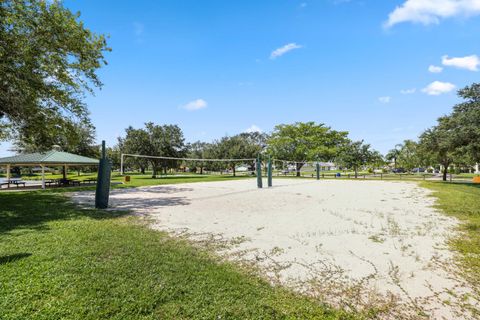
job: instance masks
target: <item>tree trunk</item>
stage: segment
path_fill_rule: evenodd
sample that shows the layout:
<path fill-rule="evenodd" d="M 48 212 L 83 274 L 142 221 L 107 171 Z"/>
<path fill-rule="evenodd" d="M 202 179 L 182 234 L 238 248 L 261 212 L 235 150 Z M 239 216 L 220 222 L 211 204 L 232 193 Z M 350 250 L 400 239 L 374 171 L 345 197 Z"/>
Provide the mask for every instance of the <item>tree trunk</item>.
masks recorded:
<path fill-rule="evenodd" d="M 355 167 L 354 172 L 355 170 L 355 179 L 359 178 L 358 177 L 358 168 Z"/>
<path fill-rule="evenodd" d="M 232 168 L 233 172 L 233 175 L 235 178 L 236 174 L 235 164 Z"/>
<path fill-rule="evenodd" d="M 144 176 L 145 172 L 145 167 L 143 166 L 140 167 L 141 174 L 143 174 Z"/>
<path fill-rule="evenodd" d="M 200 173 L 202 176 L 203 172 L 203 166 L 201 166 L 200 169 Z"/>
<path fill-rule="evenodd" d="M 157 168 L 154 164 L 152 167 L 152 172 L 153 170 L 152 174 L 152 178 L 155 179 L 157 174 Z"/>
<path fill-rule="evenodd" d="M 444 167 L 443 174 L 443 181 L 447 181 L 448 167 Z"/>
<path fill-rule="evenodd" d="M 301 169 L 303 165 L 303 163 L 296 163 L 296 176 L 299 177 L 301 176 Z"/>

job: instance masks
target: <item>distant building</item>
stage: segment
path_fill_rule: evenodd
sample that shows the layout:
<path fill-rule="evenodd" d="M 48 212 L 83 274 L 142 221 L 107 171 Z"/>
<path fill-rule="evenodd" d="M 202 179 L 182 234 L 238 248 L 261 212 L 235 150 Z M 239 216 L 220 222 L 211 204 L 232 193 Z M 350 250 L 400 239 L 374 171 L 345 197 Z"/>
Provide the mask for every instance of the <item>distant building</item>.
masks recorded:
<path fill-rule="evenodd" d="M 236 172 L 246 172 L 250 171 L 250 167 L 246 165 L 242 165 L 238 166 L 235 168 Z"/>

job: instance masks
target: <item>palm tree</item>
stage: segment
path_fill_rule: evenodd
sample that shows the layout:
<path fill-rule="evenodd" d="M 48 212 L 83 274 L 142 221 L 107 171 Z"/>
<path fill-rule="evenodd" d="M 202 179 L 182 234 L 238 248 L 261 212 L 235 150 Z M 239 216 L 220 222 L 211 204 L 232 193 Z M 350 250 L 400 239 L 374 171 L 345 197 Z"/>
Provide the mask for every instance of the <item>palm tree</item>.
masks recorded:
<path fill-rule="evenodd" d="M 386 155 L 385 158 L 389 161 L 394 161 L 394 167 L 396 170 L 397 166 L 397 160 L 401 152 L 401 150 L 403 146 L 402 144 L 397 144 L 394 149 L 390 150 Z"/>

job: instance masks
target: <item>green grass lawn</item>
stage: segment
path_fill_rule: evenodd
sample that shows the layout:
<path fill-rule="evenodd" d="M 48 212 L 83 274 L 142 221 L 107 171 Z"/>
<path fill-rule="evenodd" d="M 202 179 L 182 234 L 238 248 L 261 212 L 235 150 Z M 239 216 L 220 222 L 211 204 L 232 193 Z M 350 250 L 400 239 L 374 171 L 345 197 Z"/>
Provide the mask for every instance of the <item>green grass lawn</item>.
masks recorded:
<path fill-rule="evenodd" d="M 174 239 L 164 233 L 148 229 L 136 218 L 112 212 L 78 209 L 61 195 L 49 192 L 0 193 L 0 316 L 1 320 L 14 319 L 350 319 L 361 317 L 329 308 L 311 299 L 294 294 L 288 290 L 272 286 L 249 271 L 228 263 L 221 263 L 210 252 L 194 247 L 185 241 Z"/>

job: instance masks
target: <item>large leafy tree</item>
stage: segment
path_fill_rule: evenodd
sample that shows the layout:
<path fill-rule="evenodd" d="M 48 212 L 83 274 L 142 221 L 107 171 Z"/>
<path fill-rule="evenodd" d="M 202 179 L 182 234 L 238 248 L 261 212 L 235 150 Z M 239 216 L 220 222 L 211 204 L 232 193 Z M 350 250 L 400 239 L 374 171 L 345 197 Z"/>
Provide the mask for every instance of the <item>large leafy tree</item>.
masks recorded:
<path fill-rule="evenodd" d="M 438 125 L 426 130 L 420 137 L 420 144 L 425 153 L 428 153 L 431 159 L 442 166 L 443 180 L 447 180 L 448 169 L 455 161 L 459 154 L 459 150 L 455 141 L 459 138 L 456 137 L 457 132 L 454 132 L 450 117 L 446 116 L 438 119 Z"/>
<path fill-rule="evenodd" d="M 51 150 L 53 146 L 59 146 L 61 150 L 89 157 L 99 157 L 99 148 L 95 141 L 95 128 L 87 118 L 83 121 L 66 123 L 64 127 L 59 128 L 55 131 L 42 131 L 34 130 L 37 124 L 31 125 L 26 124 L 20 127 L 14 136 L 14 147 L 17 152 L 22 153 L 41 152 Z M 42 121 L 43 118 L 40 115 L 36 121 Z"/>
<path fill-rule="evenodd" d="M 317 124 L 314 122 L 299 122 L 292 124 L 283 124 L 276 126 L 268 141 L 267 152 L 275 158 L 280 160 L 295 161 L 296 165 L 297 176 L 300 176 L 300 171 L 305 162 L 310 161 L 329 161 L 335 158 L 340 148 L 346 143 L 348 132 L 336 131 L 332 129 L 324 124 Z"/>
<path fill-rule="evenodd" d="M 251 133 L 243 133 L 233 136 L 227 136 L 213 142 L 207 149 L 206 153 L 208 157 L 222 159 L 253 159 L 264 150 L 266 143 L 266 135 L 258 132 Z M 237 161 L 228 161 L 223 164 L 232 170 L 234 176 L 236 175 L 235 168 L 241 162 Z M 222 163 L 213 163 L 212 166 L 221 166 Z M 249 163 L 253 171 L 254 162 Z M 246 161 L 240 161 L 244 163 Z"/>
<path fill-rule="evenodd" d="M 396 161 L 396 163 L 407 170 L 411 170 L 419 166 L 422 162 L 419 151 L 418 143 L 412 140 L 405 140 L 401 146 Z"/>
<path fill-rule="evenodd" d="M 463 102 L 455 106 L 452 113 L 449 117 L 448 125 L 450 131 L 454 133 L 453 138 L 460 154 L 462 154 L 464 158 L 468 157 L 472 163 L 476 163 L 480 162 L 480 83 L 475 83 L 462 89 L 458 93 L 459 97 L 464 99 Z"/>
<path fill-rule="evenodd" d="M 122 153 L 127 153 L 151 156 L 168 157 L 183 157 L 186 153 L 186 147 L 184 141 L 183 131 L 176 125 L 157 125 L 150 122 L 145 124 L 145 128 L 137 129 L 130 127 L 126 129 L 126 138 L 119 138 L 119 143 Z M 179 162 L 175 160 L 167 160 L 152 158 L 138 159 L 141 161 L 147 161 L 151 164 L 153 171 L 152 177 L 155 178 L 158 172 L 161 167 L 175 167 Z"/>
<path fill-rule="evenodd" d="M 369 164 L 379 159 L 375 159 L 380 155 L 375 151 L 371 150 L 370 144 L 366 144 L 362 141 L 358 141 L 354 142 L 350 141 L 341 147 L 337 159 L 337 161 L 346 167 L 354 170 L 355 174 L 355 178 L 357 178 L 359 169 Z"/>
<path fill-rule="evenodd" d="M 89 116 L 83 100 L 85 92 L 93 92 L 94 88 L 102 85 L 96 73 L 97 69 L 106 63 L 103 53 L 109 50 L 104 36 L 93 33 L 79 20 L 79 13 L 74 14 L 64 7 L 60 1 L 30 0 L 0 0 L 0 138 L 9 138 L 8 133 L 20 129 L 25 134 L 44 132 L 52 132 L 60 135 L 76 123 L 85 121 Z"/>
<path fill-rule="evenodd" d="M 196 142 L 190 143 L 186 146 L 187 152 L 187 157 L 194 159 L 204 159 L 208 157 L 207 155 L 210 148 L 211 148 L 211 144 L 205 142 L 197 141 Z M 198 173 L 203 174 L 203 169 L 207 163 L 206 161 L 189 161 L 187 166 L 189 166 L 192 171 L 196 171 L 198 167 L 200 172 Z"/>

